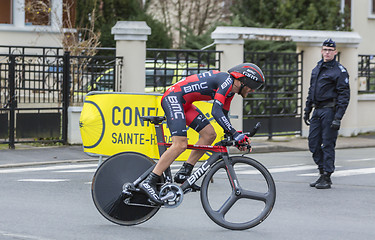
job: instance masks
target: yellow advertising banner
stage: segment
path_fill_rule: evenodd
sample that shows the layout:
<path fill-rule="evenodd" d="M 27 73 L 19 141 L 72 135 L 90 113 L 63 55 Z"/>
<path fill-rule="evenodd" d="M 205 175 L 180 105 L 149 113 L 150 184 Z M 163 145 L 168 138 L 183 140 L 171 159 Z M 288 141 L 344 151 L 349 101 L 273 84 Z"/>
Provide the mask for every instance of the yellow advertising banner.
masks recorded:
<path fill-rule="evenodd" d="M 134 94 L 107 92 L 90 92 L 85 99 L 79 122 L 84 151 L 88 153 L 103 155 L 112 155 L 126 151 L 133 151 L 142 153 L 157 160 L 159 156 L 155 131 L 153 124 L 144 121 L 139 117 L 144 116 L 164 116 L 164 112 L 161 106 L 161 95 L 151 94 Z M 195 105 L 205 114 L 207 118 L 214 127 L 218 136 L 215 142 L 219 141 L 223 135 L 223 131 L 211 115 L 212 104 L 207 102 L 196 102 Z M 189 127 L 188 132 L 188 140 L 189 144 L 195 144 L 198 140 L 199 134 Z M 166 142 L 171 144 L 171 137 L 165 121 L 163 123 L 164 132 Z M 176 160 L 186 160 L 191 150 L 187 150 Z"/>

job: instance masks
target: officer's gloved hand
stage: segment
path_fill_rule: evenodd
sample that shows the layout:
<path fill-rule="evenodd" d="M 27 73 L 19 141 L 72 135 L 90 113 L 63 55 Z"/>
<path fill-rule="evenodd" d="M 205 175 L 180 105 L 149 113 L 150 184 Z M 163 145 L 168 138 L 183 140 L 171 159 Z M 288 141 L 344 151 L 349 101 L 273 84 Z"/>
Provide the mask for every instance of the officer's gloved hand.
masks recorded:
<path fill-rule="evenodd" d="M 310 112 L 306 112 L 305 110 L 304 117 L 303 118 L 306 125 L 309 126 L 310 124 Z"/>
<path fill-rule="evenodd" d="M 339 130 L 340 128 L 341 122 L 342 121 L 338 119 L 334 119 L 332 122 L 331 126 L 330 127 L 335 130 Z"/>

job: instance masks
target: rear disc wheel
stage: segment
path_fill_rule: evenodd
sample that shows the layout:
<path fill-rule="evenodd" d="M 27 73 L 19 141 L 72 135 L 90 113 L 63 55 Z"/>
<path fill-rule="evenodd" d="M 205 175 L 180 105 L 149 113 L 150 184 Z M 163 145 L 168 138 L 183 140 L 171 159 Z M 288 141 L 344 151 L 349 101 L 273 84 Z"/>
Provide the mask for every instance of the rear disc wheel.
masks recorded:
<path fill-rule="evenodd" d="M 102 163 L 97 170 L 93 178 L 92 185 L 92 195 L 93 201 L 97 209 L 104 217 L 110 221 L 120 225 L 133 225 L 143 223 L 155 215 L 160 208 L 160 206 L 151 206 L 147 196 L 139 192 L 132 192 L 133 195 L 130 199 L 130 204 L 124 203 L 125 198 L 122 192 L 124 186 L 128 183 L 132 183 L 148 169 L 154 164 L 154 161 L 150 158 L 142 154 L 134 152 L 124 152 L 112 156 Z"/>

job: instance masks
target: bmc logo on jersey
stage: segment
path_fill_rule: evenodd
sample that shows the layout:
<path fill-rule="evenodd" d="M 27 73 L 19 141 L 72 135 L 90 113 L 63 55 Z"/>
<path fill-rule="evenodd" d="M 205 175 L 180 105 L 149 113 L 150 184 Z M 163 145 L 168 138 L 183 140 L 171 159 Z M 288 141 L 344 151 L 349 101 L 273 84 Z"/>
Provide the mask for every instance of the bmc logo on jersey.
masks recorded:
<path fill-rule="evenodd" d="M 183 110 L 180 103 L 179 102 L 176 96 L 167 96 L 167 99 L 170 104 L 170 108 L 174 118 L 177 119 L 182 118 L 180 119 L 185 119 L 184 115 Z"/>
<path fill-rule="evenodd" d="M 183 87 L 183 89 L 185 92 L 186 93 L 194 92 L 195 91 L 208 88 L 207 83 L 208 82 L 201 82 L 203 83 L 199 83 L 193 84 L 189 86 Z"/>
<path fill-rule="evenodd" d="M 230 129 L 231 131 L 232 127 L 230 123 L 226 117 L 224 116 L 222 116 L 221 119 L 226 127 L 227 127 L 229 131 Z"/>
<path fill-rule="evenodd" d="M 228 77 L 221 85 L 221 89 L 225 89 L 227 86 L 232 84 L 232 81 L 230 77 Z"/>

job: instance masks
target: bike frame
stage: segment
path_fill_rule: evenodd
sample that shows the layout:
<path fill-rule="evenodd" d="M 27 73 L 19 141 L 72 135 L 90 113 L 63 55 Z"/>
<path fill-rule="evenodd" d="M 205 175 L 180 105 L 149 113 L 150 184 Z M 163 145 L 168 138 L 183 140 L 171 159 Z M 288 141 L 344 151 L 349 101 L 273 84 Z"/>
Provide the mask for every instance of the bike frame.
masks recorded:
<path fill-rule="evenodd" d="M 191 176 L 179 187 L 184 191 L 192 187 L 209 169 L 215 162 L 222 158 L 225 163 L 228 173 L 232 188 L 234 189 L 236 194 L 240 194 L 237 177 L 235 173 L 232 165 L 230 161 L 229 154 L 226 146 L 220 145 L 211 146 L 207 145 L 194 145 L 188 144 L 186 149 L 199 150 L 203 150 L 207 152 L 211 152 L 213 154 L 206 160 L 205 160 L 201 166 L 191 174 Z M 164 137 L 164 133 L 162 124 L 158 121 L 154 121 L 148 120 L 154 125 L 156 133 L 158 147 L 160 157 L 172 144 L 165 142 Z M 136 186 L 148 176 L 150 172 L 154 169 L 155 165 L 153 165 L 134 182 L 134 186 Z M 167 183 L 173 183 L 170 167 L 168 167 L 164 174 L 165 179 Z"/>

